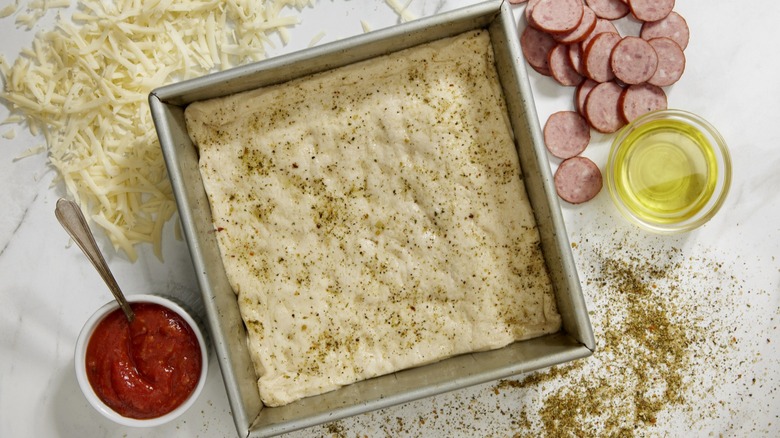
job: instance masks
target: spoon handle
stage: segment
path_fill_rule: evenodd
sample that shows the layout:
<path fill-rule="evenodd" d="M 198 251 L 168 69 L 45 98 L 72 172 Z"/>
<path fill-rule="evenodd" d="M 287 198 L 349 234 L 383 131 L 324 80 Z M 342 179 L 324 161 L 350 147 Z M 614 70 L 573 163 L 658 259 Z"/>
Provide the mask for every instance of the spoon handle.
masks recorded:
<path fill-rule="evenodd" d="M 108 266 L 96 243 L 93 235 L 80 208 L 75 202 L 62 198 L 57 201 L 55 212 L 55 216 L 97 270 L 121 307 L 128 321 L 132 322 L 134 318 L 134 313 L 126 300 Z"/>

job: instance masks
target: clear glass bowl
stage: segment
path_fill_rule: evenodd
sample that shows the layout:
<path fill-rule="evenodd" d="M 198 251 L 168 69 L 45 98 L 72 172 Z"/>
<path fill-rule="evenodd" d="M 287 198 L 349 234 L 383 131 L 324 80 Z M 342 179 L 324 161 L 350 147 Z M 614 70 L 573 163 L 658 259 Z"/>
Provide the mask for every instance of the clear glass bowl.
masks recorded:
<path fill-rule="evenodd" d="M 702 225 L 712 218 L 723 204 L 731 184 L 731 161 L 726 142 L 714 127 L 701 117 L 686 111 L 670 109 L 651 112 L 636 119 L 619 131 L 613 142 L 605 172 L 607 186 L 611 197 L 620 213 L 633 223 L 652 232 L 668 234 L 690 231 Z"/>
<path fill-rule="evenodd" d="M 143 294 L 126 295 L 128 302 L 135 303 L 141 302 L 158 304 L 175 312 L 184 319 L 194 332 L 199 342 L 202 362 L 201 371 L 197 385 L 191 394 L 183 403 L 173 410 L 159 417 L 144 419 L 129 418 L 121 415 L 103 402 L 92 387 L 87 377 L 86 364 L 86 351 L 88 342 L 99 323 L 109 314 L 120 307 L 114 299 L 100 308 L 90 317 L 83 327 L 77 340 L 75 351 L 75 367 L 77 380 L 82 391 L 90 404 L 99 412 L 116 423 L 127 426 L 138 427 L 155 427 L 172 421 L 188 410 L 198 397 L 205 384 L 208 371 L 208 358 L 207 339 L 195 319 L 180 305 L 170 299 L 157 295 Z"/>

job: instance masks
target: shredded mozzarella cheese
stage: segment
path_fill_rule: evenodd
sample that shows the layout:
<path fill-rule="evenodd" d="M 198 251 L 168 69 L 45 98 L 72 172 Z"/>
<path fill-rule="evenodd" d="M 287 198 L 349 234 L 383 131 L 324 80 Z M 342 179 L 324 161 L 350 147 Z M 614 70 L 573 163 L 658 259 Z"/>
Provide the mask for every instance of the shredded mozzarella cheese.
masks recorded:
<path fill-rule="evenodd" d="M 18 7 L 14 4 L 13 4 L 5 6 L 3 9 L 0 9 L 0 18 L 5 18 L 15 13 Z"/>
<path fill-rule="evenodd" d="M 14 162 L 45 152 L 46 148 L 44 145 L 38 145 L 31 148 L 29 148 L 20 154 L 16 156 L 13 160 Z"/>
<path fill-rule="evenodd" d="M 309 43 L 308 47 L 312 47 L 319 43 L 326 34 L 324 33 L 326 32 L 321 32 L 319 33 L 313 37 Z"/>
<path fill-rule="evenodd" d="M 409 11 L 408 8 L 412 0 L 408 0 L 406 4 L 402 5 L 398 0 L 386 0 L 386 4 L 392 8 L 394 12 L 398 14 L 402 22 L 406 22 L 411 21 L 417 18 L 414 14 Z"/>
<path fill-rule="evenodd" d="M 192 0 L 148 2 L 141 0 L 81 0 L 70 17 L 60 17 L 54 29 L 37 35 L 32 45 L 23 51 L 12 66 L 0 59 L 5 86 L 1 96 L 11 110 L 23 117 L 33 135 L 44 135 L 50 164 L 58 171 L 59 179 L 89 217 L 107 233 L 115 248 L 135 261 L 137 244 L 148 242 L 153 244 L 154 253 L 162 259 L 162 227 L 177 211 L 147 101 L 150 90 L 173 81 L 189 78 L 265 58 L 265 49 L 272 43 L 268 35 L 276 31 L 284 42 L 288 41 L 287 27 L 298 23 L 298 18 L 283 11 L 285 7 L 299 9 L 313 5 L 314 0 Z M 68 0 L 31 0 L 26 13 L 15 16 L 17 25 L 31 27 L 47 9 L 68 6 Z M 18 9 L 8 6 L 1 13 L 11 15 Z M 38 153 L 40 149 L 32 148 L 23 156 Z"/>

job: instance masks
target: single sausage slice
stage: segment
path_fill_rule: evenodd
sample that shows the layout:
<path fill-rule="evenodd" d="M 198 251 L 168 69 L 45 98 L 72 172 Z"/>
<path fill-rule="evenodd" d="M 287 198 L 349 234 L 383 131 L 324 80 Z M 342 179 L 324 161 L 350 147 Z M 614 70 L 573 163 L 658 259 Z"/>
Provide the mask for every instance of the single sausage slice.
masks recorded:
<path fill-rule="evenodd" d="M 577 156 L 566 160 L 561 163 L 555 173 L 554 178 L 555 187 L 559 197 L 568 202 L 573 204 L 577 204 L 585 202 L 595 197 L 600 191 L 603 185 L 602 175 L 597 165 L 589 159 L 581 156 Z"/>
<path fill-rule="evenodd" d="M 582 18 L 583 12 L 583 5 L 581 0 L 540 0 L 534 7 L 531 13 L 531 17 L 534 23 L 542 30 L 552 33 L 564 33 L 572 31 L 578 26 Z"/>
<path fill-rule="evenodd" d="M 658 64 L 658 57 L 654 48 L 645 40 L 641 38 L 632 36 L 627 36 L 617 43 L 611 53 L 610 61 L 611 67 L 615 77 L 626 84 L 637 84 L 645 82 L 651 78 L 656 72 Z"/>
<path fill-rule="evenodd" d="M 685 70 L 686 60 L 684 53 L 678 44 L 669 38 L 665 37 L 659 37 L 647 41 L 655 50 L 658 55 L 659 62 L 656 72 L 647 82 L 653 85 L 662 87 L 671 85 L 677 82 L 680 78 Z"/>
<path fill-rule="evenodd" d="M 530 26 L 540 30 L 537 24 L 533 21 L 532 14 L 534 7 L 538 4 L 540 0 L 529 0 L 525 8 L 525 16 L 527 24 Z"/>
<path fill-rule="evenodd" d="M 529 26 L 525 28 L 520 39 L 521 47 L 524 55 L 529 64 L 538 72 L 545 75 L 550 75 L 548 60 L 548 53 L 558 44 L 548 33 L 541 31 Z"/>
<path fill-rule="evenodd" d="M 660 20 L 668 16 L 675 6 L 675 0 L 629 0 L 628 4 L 629 4 L 631 11 L 636 18 L 645 22 L 650 22 Z"/>
<path fill-rule="evenodd" d="M 600 84 L 593 88 L 588 95 L 585 102 L 585 117 L 593 128 L 602 133 L 611 133 L 615 132 L 624 126 L 625 122 L 619 107 L 619 100 L 623 91 L 622 87 L 613 81 L 609 81 Z"/>
<path fill-rule="evenodd" d="M 643 23 L 640 31 L 640 35 L 643 39 L 648 40 L 660 37 L 667 37 L 673 40 L 679 45 L 681 49 L 685 50 L 688 44 L 690 35 L 690 30 L 684 17 L 673 11 L 661 20 Z"/>
<path fill-rule="evenodd" d="M 586 4 L 591 8 L 598 17 L 610 20 L 615 20 L 626 16 L 630 11 L 629 6 L 621 0 L 585 0 Z"/>
<path fill-rule="evenodd" d="M 592 89 L 599 84 L 599 83 L 590 79 L 586 79 L 579 84 L 575 90 L 575 106 L 577 110 L 581 115 L 585 115 L 585 103 L 588 95 Z"/>
<path fill-rule="evenodd" d="M 667 97 L 664 91 L 660 87 L 649 84 L 640 84 L 636 85 L 632 85 L 625 89 L 622 94 L 619 101 L 621 112 L 625 121 L 630 122 L 642 115 L 652 111 L 659 110 L 667 108 Z"/>
<path fill-rule="evenodd" d="M 593 38 L 602 33 L 609 32 L 619 34 L 619 32 L 612 22 L 609 20 L 597 18 L 596 23 L 593 30 L 580 44 L 583 50 L 589 45 Z"/>
<path fill-rule="evenodd" d="M 606 82 L 614 79 L 614 73 L 610 61 L 611 55 L 614 48 L 622 39 L 618 33 L 606 32 L 596 36 L 584 50 L 583 57 L 583 71 L 586 76 L 598 82 Z"/>
<path fill-rule="evenodd" d="M 563 43 L 570 44 L 582 41 L 592 32 L 596 25 L 597 16 L 592 9 L 586 6 L 583 6 L 583 14 L 579 25 L 573 30 L 569 32 L 561 34 L 554 34 L 553 36 L 558 42 Z"/>
<path fill-rule="evenodd" d="M 579 114 L 573 111 L 562 111 L 554 113 L 550 116 L 544 126 L 543 133 L 545 144 L 549 152 L 554 156 L 563 159 L 567 159 L 578 155 L 583 152 L 590 142 L 590 127 L 586 119 Z"/>
<path fill-rule="evenodd" d="M 583 78 L 574 68 L 569 57 L 569 49 L 567 45 L 559 44 L 551 50 L 548 56 L 548 63 L 551 75 L 559 84 L 566 86 L 575 86 L 582 82 Z"/>

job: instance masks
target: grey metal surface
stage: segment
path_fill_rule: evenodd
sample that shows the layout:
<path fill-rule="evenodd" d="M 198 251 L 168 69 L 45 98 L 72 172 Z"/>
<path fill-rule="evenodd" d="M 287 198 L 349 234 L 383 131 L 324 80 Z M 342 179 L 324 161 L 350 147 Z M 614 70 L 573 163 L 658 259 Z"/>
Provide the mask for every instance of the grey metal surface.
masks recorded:
<path fill-rule="evenodd" d="M 239 436 L 270 436 L 469 386 L 523 373 L 588 356 L 596 346 L 554 187 L 518 39 L 515 21 L 510 6 L 499 1 L 491 1 L 245 66 L 154 90 L 149 98 L 152 112 L 206 309 L 205 319 L 208 323 Z M 432 364 L 356 383 L 326 394 L 307 398 L 281 407 L 263 408 L 257 389 L 256 377 L 245 343 L 246 334 L 235 297 L 225 275 L 212 225 L 210 209 L 198 168 L 197 153 L 187 133 L 183 115 L 186 105 L 195 101 L 237 93 L 349 64 L 478 28 L 488 28 L 496 57 L 496 62 L 515 136 L 524 179 L 542 238 L 541 243 L 552 278 L 558 306 L 563 319 L 563 332 L 517 343 L 498 350 L 463 355 Z"/>
<path fill-rule="evenodd" d="M 580 282 L 550 169 L 549 161 L 535 107 L 514 19 L 511 14 L 502 14 L 489 26 L 500 80 L 505 96 L 525 183 L 540 233 L 543 252 L 557 292 L 558 306 L 563 318 L 564 329 L 591 350 L 595 349 L 596 344 L 581 289 Z"/>

